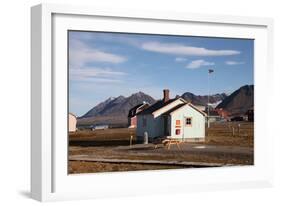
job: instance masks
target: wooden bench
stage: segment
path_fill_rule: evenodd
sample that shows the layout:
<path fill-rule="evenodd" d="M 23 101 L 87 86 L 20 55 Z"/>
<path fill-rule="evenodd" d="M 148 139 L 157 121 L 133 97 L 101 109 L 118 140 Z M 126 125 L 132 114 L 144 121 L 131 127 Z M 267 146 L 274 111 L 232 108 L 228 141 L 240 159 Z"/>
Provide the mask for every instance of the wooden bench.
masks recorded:
<path fill-rule="evenodd" d="M 155 145 L 154 149 L 155 147 L 155 149 L 158 148 L 158 144 L 163 144 L 165 148 L 167 148 L 169 150 L 171 146 L 171 145 L 175 144 L 179 150 L 181 150 L 180 145 L 182 142 L 183 144 L 183 141 L 175 139 L 169 138 L 159 138 L 157 139 L 153 142 Z"/>

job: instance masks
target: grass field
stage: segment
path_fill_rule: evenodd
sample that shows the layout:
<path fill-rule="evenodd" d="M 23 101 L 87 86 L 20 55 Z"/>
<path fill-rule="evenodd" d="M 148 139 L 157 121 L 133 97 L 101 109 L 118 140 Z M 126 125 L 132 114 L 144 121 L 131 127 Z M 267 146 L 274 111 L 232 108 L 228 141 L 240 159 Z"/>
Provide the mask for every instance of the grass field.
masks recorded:
<path fill-rule="evenodd" d="M 224 123 L 217 123 L 211 124 L 211 128 L 206 130 L 206 141 L 203 143 L 183 143 L 182 150 L 178 150 L 175 146 L 168 150 L 162 147 L 155 149 L 153 145 L 141 146 L 135 145 L 136 141 L 135 134 L 135 129 L 122 128 L 118 129 L 111 129 L 91 131 L 79 131 L 74 133 L 70 133 L 69 138 L 69 157 L 74 157 L 85 156 L 89 159 L 93 159 L 96 161 L 69 161 L 69 173 L 82 173 L 101 172 L 124 171 L 146 170 L 157 169 L 166 169 L 185 168 L 190 166 L 175 165 L 171 165 L 132 163 L 116 163 L 100 162 L 94 159 L 140 160 L 140 161 L 153 160 L 182 161 L 187 162 L 210 163 L 216 163 L 237 165 L 252 165 L 254 162 L 253 148 L 254 142 L 254 130 L 253 123 L 243 122 L 229 122 Z M 131 134 L 133 137 L 133 147 L 129 147 Z M 199 145 L 206 147 L 206 149 L 194 149 Z"/>
<path fill-rule="evenodd" d="M 206 144 L 219 145 L 227 145 L 238 146 L 253 147 L 254 143 L 254 126 L 253 122 L 224 122 L 220 123 L 212 123 L 210 128 L 206 130 Z"/>

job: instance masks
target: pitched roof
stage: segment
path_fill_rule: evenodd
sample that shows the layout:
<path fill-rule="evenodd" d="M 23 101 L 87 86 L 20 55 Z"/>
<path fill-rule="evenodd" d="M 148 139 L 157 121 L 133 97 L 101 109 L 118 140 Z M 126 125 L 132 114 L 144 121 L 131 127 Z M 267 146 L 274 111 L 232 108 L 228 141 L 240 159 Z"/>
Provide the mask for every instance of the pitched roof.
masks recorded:
<path fill-rule="evenodd" d="M 189 103 L 185 103 L 178 105 L 169 110 L 162 115 L 168 115 L 177 110 L 186 105 L 188 105 L 200 113 L 205 116 L 207 116 L 206 113 L 203 112 L 195 106 L 193 104 Z"/>
<path fill-rule="evenodd" d="M 173 98 L 175 99 L 171 99 L 165 102 L 162 100 L 160 100 L 155 103 L 146 109 L 140 112 L 139 114 L 151 114 L 157 110 L 169 104 L 178 99 L 180 98 Z"/>
<path fill-rule="evenodd" d="M 207 116 L 207 114 L 206 113 L 202 111 L 198 108 L 192 104 L 190 103 L 188 103 L 189 105 L 190 106 L 194 109 L 201 113 L 202 115 Z"/>
<path fill-rule="evenodd" d="M 188 103 L 182 103 L 184 104 L 180 104 L 176 106 L 162 114 L 163 115 L 168 115 L 174 111 L 175 111 L 180 108 L 186 105 Z"/>
<path fill-rule="evenodd" d="M 75 117 L 76 118 L 78 117 L 74 114 L 70 112 L 69 111 L 69 115 L 71 115 Z"/>
<path fill-rule="evenodd" d="M 148 108 L 149 104 L 145 103 L 140 103 L 142 104 L 139 104 L 129 110 L 128 115 L 128 117 L 132 117 L 136 115 L 137 113 L 137 109 L 144 107 L 145 110 L 146 105 Z"/>

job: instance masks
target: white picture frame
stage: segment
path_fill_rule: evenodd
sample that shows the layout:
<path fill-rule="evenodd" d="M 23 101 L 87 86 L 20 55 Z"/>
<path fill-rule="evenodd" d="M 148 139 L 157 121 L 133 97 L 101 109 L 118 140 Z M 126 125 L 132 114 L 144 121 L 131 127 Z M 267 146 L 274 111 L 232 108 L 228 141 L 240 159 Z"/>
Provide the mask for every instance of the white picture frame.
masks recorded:
<path fill-rule="evenodd" d="M 215 189 L 234 189 L 250 187 L 267 187 L 273 185 L 273 137 L 267 120 L 269 116 L 267 112 L 268 101 L 262 96 L 266 84 L 267 91 L 273 91 L 271 80 L 273 76 L 272 48 L 273 42 L 273 21 L 267 18 L 241 17 L 214 15 L 207 15 L 183 13 L 163 13 L 147 11 L 132 11 L 108 8 L 97 8 L 50 4 L 42 4 L 31 8 L 31 42 L 32 56 L 31 65 L 32 77 L 31 92 L 32 96 L 31 105 L 32 110 L 31 121 L 32 125 L 31 132 L 31 197 L 37 200 L 45 201 L 121 196 L 128 195 L 185 192 L 194 191 L 209 191 Z M 255 146 L 255 166 L 202 169 L 193 169 L 129 172 L 71 175 L 67 175 L 67 69 L 67 42 L 65 36 L 68 29 L 124 32 L 190 35 L 239 38 L 255 38 Z"/>

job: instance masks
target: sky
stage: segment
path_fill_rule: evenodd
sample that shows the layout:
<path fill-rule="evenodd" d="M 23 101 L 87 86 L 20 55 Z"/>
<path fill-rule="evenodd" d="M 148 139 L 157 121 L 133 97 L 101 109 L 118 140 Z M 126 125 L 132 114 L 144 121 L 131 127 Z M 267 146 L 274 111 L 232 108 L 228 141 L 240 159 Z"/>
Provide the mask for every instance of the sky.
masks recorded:
<path fill-rule="evenodd" d="M 156 99 L 161 99 L 163 89 L 169 89 L 171 97 L 182 94 L 187 91 L 199 95 L 215 94 L 224 92 L 229 94 L 244 85 L 249 84 L 253 84 L 253 68 L 254 40 L 246 39 L 214 38 L 205 37 L 137 34 L 73 31 L 69 31 L 68 39 L 69 47 L 69 57 L 68 61 L 69 69 L 69 111 L 79 116 L 84 114 L 99 103 L 111 97 L 117 97 L 121 95 L 127 97 L 134 93 L 141 91 L 151 96 Z M 209 90 L 208 87 L 208 72 L 210 68 L 215 71 L 209 75 Z"/>

